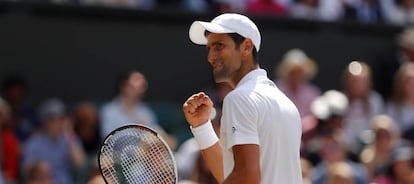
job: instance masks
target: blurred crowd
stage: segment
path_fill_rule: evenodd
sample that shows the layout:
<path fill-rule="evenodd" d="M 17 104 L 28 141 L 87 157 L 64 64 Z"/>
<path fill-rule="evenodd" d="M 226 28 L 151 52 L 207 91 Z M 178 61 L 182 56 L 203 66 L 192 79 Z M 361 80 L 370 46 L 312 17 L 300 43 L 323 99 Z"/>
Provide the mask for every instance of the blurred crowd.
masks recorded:
<path fill-rule="evenodd" d="M 4 0 L 6 1 L 52 3 L 61 4 L 68 4 L 84 6 L 99 6 L 116 7 L 145 10 L 162 10 L 214 14 L 225 12 L 235 12 L 255 16 L 283 17 L 316 21 L 326 21 L 330 22 L 337 21 L 348 21 L 366 24 L 371 24 L 382 23 L 394 25 L 406 25 L 414 23 L 414 0 Z"/>
<path fill-rule="evenodd" d="M 304 183 L 323 184 L 365 184 L 369 183 L 386 184 L 414 184 L 414 28 L 407 27 L 399 36 L 398 49 L 374 62 L 352 61 L 343 69 L 342 77 L 337 82 L 342 84 L 340 89 L 331 89 L 324 91 L 312 80 L 318 73 L 318 61 L 312 60 L 312 55 L 299 48 L 293 48 L 285 53 L 282 58 L 276 58 L 275 71 L 269 71 L 278 87 L 293 101 L 298 108 L 302 118 L 302 172 Z M 201 158 L 197 143 L 192 138 L 179 142 L 175 134 L 170 134 L 159 121 L 161 117 L 144 99 L 148 84 L 144 74 L 134 70 L 125 72 L 116 78 L 115 91 L 113 98 L 99 105 L 89 100 L 77 102 L 70 106 L 57 96 L 46 99 L 37 107 L 27 102 L 27 81 L 19 75 L 11 75 L 4 78 L 1 84 L 0 111 L 0 161 L 1 167 L 0 184 L 13 184 L 17 183 L 38 184 L 104 183 L 98 167 L 97 156 L 102 140 L 113 130 L 126 124 L 138 122 L 159 131 L 175 154 L 180 183 L 216 184 Z M 226 83 L 213 84 L 206 92 L 214 100 L 215 114 L 211 116 L 217 135 L 219 131 L 222 100 L 231 89 Z M 283 5 L 281 0 L 281 9 L 291 2 L 295 4 L 317 2 L 313 0 L 289 2 L 285 0 Z M 364 7 L 364 3 L 380 5 L 377 1 L 355 1 L 351 1 Z M 396 1 L 401 4 L 409 4 L 414 1 Z M 236 0 L 230 7 L 236 6 Z M 380 70 L 373 71 L 374 66 Z M 332 3 L 338 1 L 326 0 Z M 342 0 L 341 5 L 347 4 Z M 360 15 L 357 10 L 355 16 Z"/>

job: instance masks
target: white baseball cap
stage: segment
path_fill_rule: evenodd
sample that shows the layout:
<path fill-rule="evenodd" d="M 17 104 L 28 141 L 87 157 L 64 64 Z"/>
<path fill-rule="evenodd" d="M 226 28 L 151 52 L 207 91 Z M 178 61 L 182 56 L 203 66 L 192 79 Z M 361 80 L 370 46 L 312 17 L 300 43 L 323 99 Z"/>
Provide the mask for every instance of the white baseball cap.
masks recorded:
<path fill-rule="evenodd" d="M 257 51 L 259 51 L 260 47 L 261 39 L 260 33 L 256 25 L 247 17 L 243 15 L 232 13 L 226 13 L 220 15 L 216 17 L 210 22 L 198 21 L 194 21 L 190 27 L 189 32 L 189 36 L 191 41 L 196 44 L 203 45 L 207 45 L 207 39 L 205 33 L 206 30 L 213 33 L 237 33 L 242 36 L 246 38 L 250 38 L 252 41 Z"/>

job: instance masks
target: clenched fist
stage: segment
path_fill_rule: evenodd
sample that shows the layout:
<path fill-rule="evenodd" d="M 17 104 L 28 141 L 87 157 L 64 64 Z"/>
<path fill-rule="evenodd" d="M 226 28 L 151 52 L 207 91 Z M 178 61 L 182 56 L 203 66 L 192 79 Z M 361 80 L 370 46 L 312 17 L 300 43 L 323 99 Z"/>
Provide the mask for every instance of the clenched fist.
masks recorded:
<path fill-rule="evenodd" d="M 210 119 L 210 115 L 212 111 L 213 105 L 213 103 L 209 97 L 203 92 L 199 92 L 199 93 L 193 95 L 188 98 L 183 105 L 183 109 L 185 117 L 188 123 L 194 128 L 201 125 L 206 122 Z"/>

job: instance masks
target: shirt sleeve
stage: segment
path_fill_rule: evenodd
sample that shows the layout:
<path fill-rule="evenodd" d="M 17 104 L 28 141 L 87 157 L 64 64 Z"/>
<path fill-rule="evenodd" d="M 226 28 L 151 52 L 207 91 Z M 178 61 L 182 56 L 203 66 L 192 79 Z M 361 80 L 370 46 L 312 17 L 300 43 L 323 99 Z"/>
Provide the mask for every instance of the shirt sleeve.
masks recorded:
<path fill-rule="evenodd" d="M 226 143 L 224 148 L 229 149 L 235 145 L 250 144 L 255 144 L 259 145 L 258 124 L 258 118 L 257 105 L 254 101 L 254 99 L 247 94 L 240 94 L 232 93 L 227 96 L 224 101 L 223 110 L 222 121 L 223 121 L 222 125 L 225 132 L 224 136 L 227 141 L 227 145 Z"/>

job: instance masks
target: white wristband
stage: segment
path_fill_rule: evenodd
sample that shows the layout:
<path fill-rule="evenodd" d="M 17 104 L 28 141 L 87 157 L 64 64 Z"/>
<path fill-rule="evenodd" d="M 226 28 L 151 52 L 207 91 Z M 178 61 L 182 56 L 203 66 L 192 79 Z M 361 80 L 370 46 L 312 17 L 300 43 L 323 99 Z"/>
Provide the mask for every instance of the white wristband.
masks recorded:
<path fill-rule="evenodd" d="M 212 146 L 219 140 L 214 130 L 210 119 L 209 121 L 208 121 L 202 125 L 195 128 L 190 127 L 191 130 L 201 150 L 205 149 Z"/>

